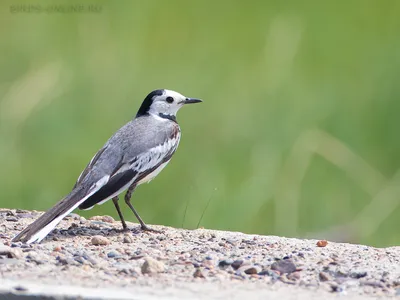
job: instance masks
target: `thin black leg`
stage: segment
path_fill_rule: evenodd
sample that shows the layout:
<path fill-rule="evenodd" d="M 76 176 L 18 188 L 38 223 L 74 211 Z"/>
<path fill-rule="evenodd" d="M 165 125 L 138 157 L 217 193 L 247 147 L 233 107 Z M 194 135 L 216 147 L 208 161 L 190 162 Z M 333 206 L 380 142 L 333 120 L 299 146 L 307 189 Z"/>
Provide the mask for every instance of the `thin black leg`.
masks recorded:
<path fill-rule="evenodd" d="M 134 190 L 136 186 L 135 184 L 132 184 L 128 189 L 125 195 L 125 202 L 132 211 L 136 217 L 140 224 L 143 231 L 148 231 L 157 232 L 159 233 L 160 231 L 153 229 L 145 224 L 144 222 L 134 208 L 131 203 L 131 197 Z"/>
<path fill-rule="evenodd" d="M 127 230 L 128 228 L 125 221 L 121 211 L 120 209 L 119 202 L 118 204 L 119 199 L 118 196 L 116 196 L 112 198 L 112 200 L 118 213 L 120 219 L 122 224 L 123 230 Z"/>

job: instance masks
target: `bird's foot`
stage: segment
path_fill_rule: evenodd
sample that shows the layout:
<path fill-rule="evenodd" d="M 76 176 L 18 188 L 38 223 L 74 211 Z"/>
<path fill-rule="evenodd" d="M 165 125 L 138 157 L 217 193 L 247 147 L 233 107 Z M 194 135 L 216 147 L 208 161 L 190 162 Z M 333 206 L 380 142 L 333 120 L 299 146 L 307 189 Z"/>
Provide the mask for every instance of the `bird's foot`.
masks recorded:
<path fill-rule="evenodd" d="M 143 231 L 151 232 L 156 233 L 163 233 L 163 231 L 155 229 L 146 225 L 147 224 L 144 224 L 140 226 L 140 230 Z"/>

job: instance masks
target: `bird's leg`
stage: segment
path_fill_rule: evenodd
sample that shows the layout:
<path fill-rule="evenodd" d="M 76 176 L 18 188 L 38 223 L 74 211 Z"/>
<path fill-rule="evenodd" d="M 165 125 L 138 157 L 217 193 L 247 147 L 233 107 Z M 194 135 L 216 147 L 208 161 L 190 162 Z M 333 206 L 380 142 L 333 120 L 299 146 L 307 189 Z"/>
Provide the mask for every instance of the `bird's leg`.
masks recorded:
<path fill-rule="evenodd" d="M 123 229 L 125 232 L 128 228 L 125 221 L 121 211 L 120 209 L 119 202 L 118 204 L 119 199 L 118 196 L 116 196 L 112 198 L 112 200 L 117 211 L 122 224 Z"/>
<path fill-rule="evenodd" d="M 145 224 L 144 222 L 134 208 L 131 203 L 131 197 L 134 190 L 136 186 L 135 184 L 132 184 L 128 189 L 125 195 L 125 201 L 136 217 L 140 224 L 143 231 L 150 231 L 160 233 L 161 231 L 153 229 Z"/>

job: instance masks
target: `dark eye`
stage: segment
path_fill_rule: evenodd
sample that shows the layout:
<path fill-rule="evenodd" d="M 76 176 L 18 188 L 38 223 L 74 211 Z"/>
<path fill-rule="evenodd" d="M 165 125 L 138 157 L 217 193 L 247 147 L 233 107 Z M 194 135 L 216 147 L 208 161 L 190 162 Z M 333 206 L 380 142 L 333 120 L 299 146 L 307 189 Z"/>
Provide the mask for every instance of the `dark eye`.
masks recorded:
<path fill-rule="evenodd" d="M 166 99 L 166 102 L 171 103 L 174 101 L 174 98 L 170 96 L 169 95 Z"/>

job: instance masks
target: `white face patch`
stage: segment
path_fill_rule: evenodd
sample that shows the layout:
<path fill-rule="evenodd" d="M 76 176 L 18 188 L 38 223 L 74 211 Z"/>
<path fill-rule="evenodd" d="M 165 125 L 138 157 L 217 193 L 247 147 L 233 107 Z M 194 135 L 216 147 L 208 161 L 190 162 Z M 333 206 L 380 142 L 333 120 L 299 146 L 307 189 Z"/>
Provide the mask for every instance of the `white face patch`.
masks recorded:
<path fill-rule="evenodd" d="M 150 114 L 157 115 L 162 114 L 172 116 L 176 116 L 177 112 L 183 105 L 183 101 L 185 101 L 186 97 L 177 92 L 169 90 L 164 90 L 163 95 L 156 96 L 153 98 L 153 102 L 150 107 L 149 112 Z"/>

